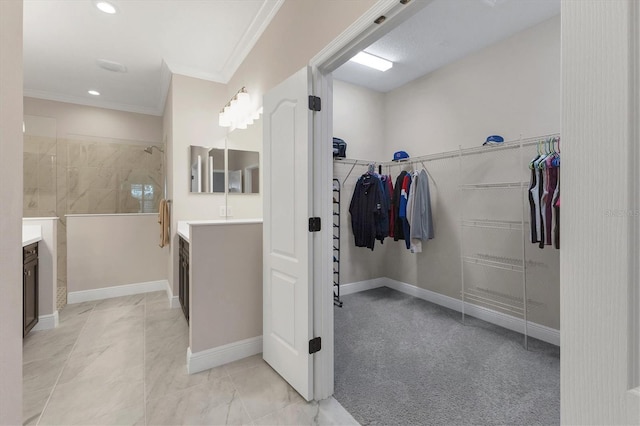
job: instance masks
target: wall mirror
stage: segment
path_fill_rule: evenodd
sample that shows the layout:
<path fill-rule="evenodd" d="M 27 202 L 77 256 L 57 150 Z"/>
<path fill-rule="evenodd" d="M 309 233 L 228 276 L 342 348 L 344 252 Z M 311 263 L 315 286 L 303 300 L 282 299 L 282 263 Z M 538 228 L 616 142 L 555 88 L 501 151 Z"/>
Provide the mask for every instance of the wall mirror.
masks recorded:
<path fill-rule="evenodd" d="M 190 193 L 225 193 L 225 156 L 224 149 L 191 145 L 190 148 L 190 162 L 189 166 L 190 172 Z"/>
<path fill-rule="evenodd" d="M 259 152 L 255 151 L 249 151 L 228 149 L 228 192 L 231 194 L 237 193 L 252 194 L 259 194 L 260 188 Z"/>

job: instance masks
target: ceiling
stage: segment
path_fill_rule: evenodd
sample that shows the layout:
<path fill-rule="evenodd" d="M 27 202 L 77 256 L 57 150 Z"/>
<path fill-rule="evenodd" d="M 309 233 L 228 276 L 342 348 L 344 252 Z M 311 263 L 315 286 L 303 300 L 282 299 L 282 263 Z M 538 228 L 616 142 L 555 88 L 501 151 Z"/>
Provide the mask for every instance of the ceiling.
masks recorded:
<path fill-rule="evenodd" d="M 552 17 L 560 13 L 560 0 L 434 0 L 403 23 L 364 50 L 369 53 L 393 61 L 393 68 L 383 73 L 352 62 L 347 62 L 333 73 L 333 78 L 369 88 L 381 92 L 388 92 L 450 63 Z"/>
<path fill-rule="evenodd" d="M 162 116 L 171 73 L 175 73 L 226 84 L 247 55 L 282 4 L 284 0 L 108 0 L 117 8 L 117 13 L 110 15 L 97 10 L 94 0 L 24 0 L 24 92 L 26 96 Z M 126 72 L 109 71 L 97 66 L 98 59 L 115 62 L 126 66 Z M 88 95 L 88 90 L 100 91 L 100 96 Z"/>

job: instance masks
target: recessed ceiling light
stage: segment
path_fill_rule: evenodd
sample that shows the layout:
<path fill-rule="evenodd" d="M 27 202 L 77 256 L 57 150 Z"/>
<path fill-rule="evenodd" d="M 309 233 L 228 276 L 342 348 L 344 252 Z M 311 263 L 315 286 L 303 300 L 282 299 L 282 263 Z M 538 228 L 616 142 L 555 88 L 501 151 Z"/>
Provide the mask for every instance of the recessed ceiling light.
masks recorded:
<path fill-rule="evenodd" d="M 99 96 L 101 94 L 98 91 L 94 90 L 90 90 L 87 92 L 91 95 L 95 96 Z"/>
<path fill-rule="evenodd" d="M 115 14 L 117 11 L 116 7 L 112 4 L 106 1 L 101 0 L 95 2 L 95 6 L 101 11 L 108 14 Z"/>
<path fill-rule="evenodd" d="M 393 67 L 393 62 L 387 60 L 370 54 L 365 52 L 360 52 L 349 60 L 375 69 L 381 71 L 386 71 Z"/>

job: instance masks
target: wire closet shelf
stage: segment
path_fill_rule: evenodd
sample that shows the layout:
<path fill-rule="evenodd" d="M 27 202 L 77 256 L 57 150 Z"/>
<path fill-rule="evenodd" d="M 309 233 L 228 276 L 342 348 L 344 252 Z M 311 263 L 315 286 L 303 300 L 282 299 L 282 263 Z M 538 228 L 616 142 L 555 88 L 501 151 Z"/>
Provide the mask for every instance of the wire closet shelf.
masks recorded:
<path fill-rule="evenodd" d="M 369 167 L 373 164 L 380 166 L 390 175 L 393 168 L 404 168 L 420 164 L 426 169 L 429 162 L 438 160 L 459 158 L 459 167 L 458 202 L 461 207 L 459 220 L 460 228 L 459 237 L 461 284 L 460 292 L 462 320 L 465 324 L 466 308 L 470 306 L 484 306 L 523 318 L 523 347 L 528 350 L 528 308 L 542 305 L 541 303 L 529 300 L 527 296 L 527 262 L 526 258 L 527 226 L 529 222 L 525 220 L 527 213 L 525 191 L 530 183 L 520 179 L 512 179 L 500 181 L 465 182 L 465 171 L 463 161 L 478 156 L 490 154 L 497 155 L 511 154 L 514 165 L 521 171 L 527 170 L 528 158 L 525 157 L 525 148 L 538 145 L 543 141 L 561 137 L 558 133 L 544 135 L 509 141 L 498 145 L 474 147 L 410 158 L 406 160 L 380 162 L 358 159 L 338 158 L 334 159 L 334 164 L 343 164 L 351 167 L 341 183 L 342 188 L 358 165 Z M 520 235 L 520 258 L 507 258 L 488 253 L 476 253 L 472 255 L 465 253 L 465 230 L 470 228 L 488 229 L 492 232 L 507 232 L 515 236 Z M 476 217 L 464 217 L 463 212 L 473 212 L 473 208 L 462 208 L 470 194 L 477 191 L 498 191 L 506 198 L 519 205 L 520 214 L 518 219 L 501 220 Z M 470 265 L 517 274 L 521 276 L 522 297 L 517 297 L 477 286 L 471 286 L 465 273 L 465 265 Z"/>

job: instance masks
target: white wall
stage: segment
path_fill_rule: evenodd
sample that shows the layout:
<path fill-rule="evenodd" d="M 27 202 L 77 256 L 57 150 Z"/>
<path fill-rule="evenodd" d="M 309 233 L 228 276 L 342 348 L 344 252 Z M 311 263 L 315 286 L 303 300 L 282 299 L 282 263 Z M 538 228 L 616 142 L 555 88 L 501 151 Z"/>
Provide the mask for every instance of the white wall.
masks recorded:
<path fill-rule="evenodd" d="M 67 215 L 68 251 L 68 293 L 132 284 L 165 280 L 167 275 L 166 262 L 169 248 L 159 248 L 160 233 L 157 214 L 118 214 L 114 215 Z"/>
<path fill-rule="evenodd" d="M 557 16 L 431 73 L 387 94 L 385 111 L 387 120 L 385 138 L 388 143 L 384 154 L 387 159 L 397 150 L 404 149 L 413 157 L 457 149 L 460 144 L 464 148 L 480 146 L 489 135 L 498 134 L 509 140 L 560 132 L 560 18 Z"/>
<path fill-rule="evenodd" d="M 348 157 L 389 161 L 396 150 L 404 150 L 414 157 L 482 145 L 487 135 L 500 134 L 507 139 L 560 132 L 560 17 L 555 17 L 385 94 L 379 94 L 341 82 L 334 82 L 334 131 L 352 132 L 347 151 Z M 459 204 L 458 183 L 476 183 L 480 180 L 493 181 L 529 180 L 517 153 L 491 159 L 478 157 L 465 162 L 461 177 L 458 158 L 429 162 L 427 167 L 432 176 L 431 188 L 436 238 L 424 244 L 424 253 L 412 254 L 404 248 L 404 243 L 387 240 L 372 253 L 365 249 L 354 247 L 350 225 L 342 227 L 347 236 L 342 238 L 343 266 L 343 283 L 384 276 L 459 299 L 461 278 L 460 259 L 460 223 L 461 208 L 466 218 L 496 218 L 493 212 L 473 211 L 487 197 L 508 210 L 505 219 L 520 220 L 522 207 L 517 196 L 483 192 L 481 197 Z M 527 258 L 545 266 L 529 268 L 527 276 L 530 298 L 543 305 L 530 310 L 530 320 L 559 330 L 559 252 L 551 247 L 540 250 L 527 243 Z M 521 257 L 520 234 L 489 233 L 465 231 L 466 250 L 513 258 Z M 521 297 L 520 275 L 505 273 L 494 277 L 501 292 L 516 297 Z M 357 177 L 364 172 L 364 167 L 356 166 L 343 193 L 343 203 L 348 206 Z M 334 165 L 334 173 L 344 176 L 350 166 Z M 468 244 L 490 238 L 493 247 Z M 394 179 L 406 165 L 391 167 Z M 536 154 L 534 147 L 526 150 L 527 158 Z M 466 270 L 467 278 L 475 272 Z M 380 130 L 383 137 L 374 137 Z M 349 216 L 343 209 L 343 215 L 347 220 Z M 362 128 L 375 122 L 372 128 Z"/>
<path fill-rule="evenodd" d="M 22 132 L 23 108 L 22 90 L 23 86 L 22 17 L 23 1 L 0 1 L 0 211 L 0 291 L 2 295 L 0 299 L 0 354 L 0 425 L 22 424 L 22 243 L 22 217 L 23 199 L 21 178 L 23 174 L 23 136 Z"/>

